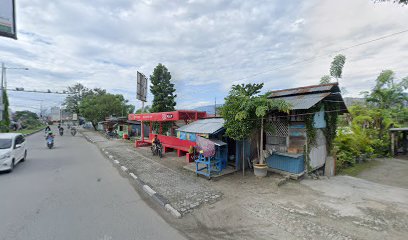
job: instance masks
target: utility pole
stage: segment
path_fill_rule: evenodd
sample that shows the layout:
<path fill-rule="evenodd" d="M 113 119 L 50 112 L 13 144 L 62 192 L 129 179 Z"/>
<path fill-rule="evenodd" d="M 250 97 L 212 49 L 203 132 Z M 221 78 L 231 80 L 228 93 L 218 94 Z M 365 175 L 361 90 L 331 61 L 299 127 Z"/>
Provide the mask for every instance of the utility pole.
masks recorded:
<path fill-rule="evenodd" d="M 0 94 L 0 121 L 3 121 L 4 110 L 3 93 L 3 86 L 5 71 L 4 63 L 2 63 L 1 68 L 1 77 Z"/>

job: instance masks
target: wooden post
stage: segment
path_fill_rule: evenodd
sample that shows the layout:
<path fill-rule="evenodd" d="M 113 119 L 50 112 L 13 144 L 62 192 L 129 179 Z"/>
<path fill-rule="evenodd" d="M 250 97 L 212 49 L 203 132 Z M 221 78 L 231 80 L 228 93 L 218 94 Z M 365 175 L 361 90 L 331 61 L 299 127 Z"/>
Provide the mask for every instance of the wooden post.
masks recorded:
<path fill-rule="evenodd" d="M 244 140 L 242 140 L 242 172 L 244 177 L 245 173 L 245 153 L 244 149 L 245 143 L 244 145 Z"/>
<path fill-rule="evenodd" d="M 263 118 L 261 118 L 261 125 L 260 140 L 260 157 L 259 164 L 264 164 L 263 153 Z"/>
<path fill-rule="evenodd" d="M 160 122 L 159 134 L 162 135 L 162 122 Z"/>
<path fill-rule="evenodd" d="M 391 155 L 394 156 L 395 156 L 395 133 L 393 132 L 391 132 Z"/>

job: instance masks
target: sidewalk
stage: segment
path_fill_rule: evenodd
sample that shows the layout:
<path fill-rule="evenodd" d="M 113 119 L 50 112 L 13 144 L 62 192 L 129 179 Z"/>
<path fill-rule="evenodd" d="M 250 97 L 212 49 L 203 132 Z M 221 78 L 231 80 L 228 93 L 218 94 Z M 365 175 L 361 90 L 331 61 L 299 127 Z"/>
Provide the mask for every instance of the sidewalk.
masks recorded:
<path fill-rule="evenodd" d="M 100 148 L 107 152 L 120 162 L 120 165 L 125 166 L 129 172 L 133 173 L 142 181 L 154 190 L 172 206 L 183 215 L 205 203 L 213 203 L 221 199 L 222 193 L 211 189 L 207 180 L 199 177 L 194 177 L 189 173 L 180 172 L 164 165 L 143 154 L 146 150 L 140 149 L 136 150 L 131 142 L 126 142 L 122 140 L 116 139 L 109 140 L 102 136 L 98 132 L 88 131 L 82 131 L 82 134 L 86 136 Z M 161 159 L 157 159 L 157 161 L 164 162 L 173 161 L 166 156 Z"/>

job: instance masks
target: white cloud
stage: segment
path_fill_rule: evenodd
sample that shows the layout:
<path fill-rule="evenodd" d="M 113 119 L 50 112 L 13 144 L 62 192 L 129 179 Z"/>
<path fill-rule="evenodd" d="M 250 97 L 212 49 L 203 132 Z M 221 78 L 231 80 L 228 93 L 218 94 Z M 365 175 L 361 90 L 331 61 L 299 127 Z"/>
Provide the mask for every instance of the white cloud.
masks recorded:
<path fill-rule="evenodd" d="M 89 87 L 99 87 L 123 94 L 139 107 L 134 98 L 136 70 L 149 76 L 158 62 L 165 64 L 171 72 L 177 88 L 179 108 L 198 105 L 225 97 L 232 84 L 247 82 L 265 82 L 265 90 L 298 86 L 317 83 L 322 75 L 327 74 L 333 56 L 327 56 L 330 52 L 404 29 L 408 18 L 405 8 L 395 4 L 375 4 L 368 0 L 322 1 L 228 1 L 215 0 L 205 1 L 167 1 L 163 0 L 155 1 L 106 0 L 102 1 L 72 1 L 20 0 L 18 6 L 18 41 L 0 38 L 0 59 L 8 65 L 29 67 L 31 71 L 9 71 L 8 76 L 10 87 L 23 86 L 28 89 L 53 89 L 60 90 L 79 81 Z M 390 68 L 402 76 L 408 75 L 408 64 L 403 55 L 407 45 L 406 34 L 342 52 L 347 57 L 342 84 L 347 88 L 350 95 L 355 95 L 362 90 L 367 90 L 382 69 Z M 322 56 L 315 60 L 291 65 L 291 63 L 317 55 Z"/>

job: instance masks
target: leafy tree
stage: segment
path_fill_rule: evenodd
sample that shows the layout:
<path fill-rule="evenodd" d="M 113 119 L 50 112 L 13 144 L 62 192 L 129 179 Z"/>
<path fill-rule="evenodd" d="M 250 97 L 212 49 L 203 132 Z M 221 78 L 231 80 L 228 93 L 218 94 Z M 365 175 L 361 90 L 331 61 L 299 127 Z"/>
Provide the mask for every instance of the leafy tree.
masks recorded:
<path fill-rule="evenodd" d="M 321 78 L 320 83 L 321 84 L 327 84 L 331 82 L 331 78 L 334 77 L 338 82 L 338 79 L 342 77 L 342 73 L 346 58 L 344 55 L 340 54 L 338 55 L 336 55 L 331 63 L 330 70 L 330 75 L 325 75 Z"/>
<path fill-rule="evenodd" d="M 408 95 L 404 91 L 408 89 L 408 77 L 403 78 L 400 82 L 396 83 L 395 78 L 394 72 L 391 70 L 384 70 L 379 75 L 376 80 L 376 84 L 370 93 L 365 92 L 367 102 L 371 103 L 378 107 L 382 109 L 386 109 L 393 108 L 399 109 L 403 108 L 408 101 Z"/>
<path fill-rule="evenodd" d="M 151 109 L 149 105 L 146 105 L 143 110 L 144 113 L 150 113 L 151 111 Z M 137 109 L 135 113 L 138 114 L 142 113 L 142 108 L 138 108 L 140 109 Z"/>
<path fill-rule="evenodd" d="M 330 71 L 330 75 L 338 80 L 338 78 L 341 78 L 342 76 L 342 72 L 345 62 L 346 58 L 344 55 L 340 54 L 335 56 L 331 64 Z"/>
<path fill-rule="evenodd" d="M 65 105 L 67 110 L 73 113 L 75 113 L 79 114 L 79 106 L 81 101 L 87 96 L 93 94 L 92 90 L 89 89 L 84 86 L 80 83 L 68 87 L 68 94 L 69 94 L 66 98 L 64 104 Z"/>
<path fill-rule="evenodd" d="M 133 105 L 129 105 L 127 100 L 125 100 L 123 96 L 119 94 L 115 95 L 101 91 L 97 94 L 92 94 L 84 98 L 79 107 L 81 115 L 91 122 L 96 131 L 97 122 L 104 120 L 107 117 L 113 115 L 119 116 L 123 115 L 127 115 L 135 110 Z"/>
<path fill-rule="evenodd" d="M 174 99 L 178 96 L 175 93 L 176 90 L 173 83 L 171 83 L 171 75 L 167 68 L 163 65 L 160 62 L 155 68 L 152 75 L 150 75 L 150 79 L 152 86 L 151 84 L 150 90 L 154 97 L 151 109 L 152 112 L 156 112 L 171 111 L 175 110 L 176 103 Z"/>
<path fill-rule="evenodd" d="M 320 83 L 321 84 L 326 84 L 330 83 L 331 79 L 332 78 L 328 75 L 325 75 L 321 78 Z"/>
<path fill-rule="evenodd" d="M 18 119 L 26 118 L 39 119 L 38 115 L 36 113 L 26 110 L 22 111 L 16 111 L 14 115 L 15 120 L 20 120 Z"/>
<path fill-rule="evenodd" d="M 263 82 L 262 84 L 249 84 L 233 85 L 228 95 L 225 99 L 225 103 L 221 108 L 221 114 L 225 120 L 224 126 L 226 129 L 226 135 L 236 140 L 244 140 L 250 138 L 251 134 L 261 126 L 263 126 L 263 120 L 270 111 L 275 110 L 286 112 L 290 111 L 290 106 L 285 101 L 269 99 L 267 94 L 259 95 L 260 92 L 263 86 Z M 262 156 L 259 163 L 263 163 Z"/>
<path fill-rule="evenodd" d="M 4 108 L 3 115 L 3 119 L 0 124 L 1 132 L 7 132 L 9 131 L 10 123 L 9 110 L 8 112 L 9 106 L 9 104 L 8 95 L 6 91 L 7 90 L 3 90 L 3 100 Z"/>
<path fill-rule="evenodd" d="M 42 125 L 40 124 L 42 124 L 37 114 L 33 112 L 25 110 L 26 111 L 16 111 L 14 115 L 15 122 L 16 121 L 20 121 L 23 128 L 27 128 L 30 129 L 35 128 Z"/>

